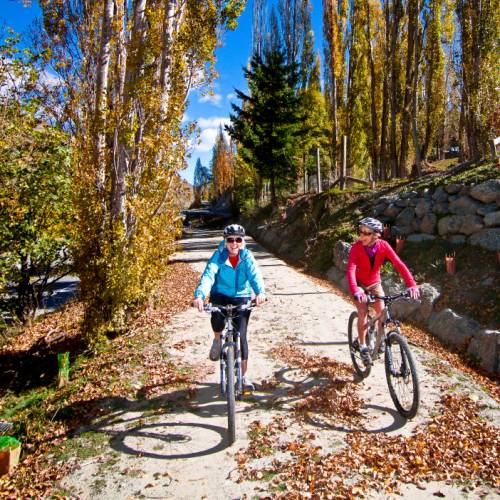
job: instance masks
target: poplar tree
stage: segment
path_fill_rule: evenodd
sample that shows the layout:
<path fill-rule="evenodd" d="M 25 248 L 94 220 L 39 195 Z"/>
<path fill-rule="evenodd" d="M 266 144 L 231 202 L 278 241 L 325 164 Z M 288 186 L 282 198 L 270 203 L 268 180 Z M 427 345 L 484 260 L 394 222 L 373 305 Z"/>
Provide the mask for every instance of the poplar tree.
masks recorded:
<path fill-rule="evenodd" d="M 213 187 L 215 196 L 220 198 L 225 197 L 232 201 L 232 192 L 234 185 L 234 161 L 233 154 L 223 132 L 222 126 L 220 126 L 213 149 L 212 154 L 211 166 Z"/>
<path fill-rule="evenodd" d="M 365 31 L 365 22 L 367 18 L 366 5 L 363 0 L 354 0 L 350 19 L 351 29 L 349 35 L 349 56 L 347 102 L 347 125 L 348 147 L 348 169 L 356 176 L 365 177 L 368 171 L 370 163 L 369 146 L 369 135 L 371 117 L 370 110 L 370 86 L 367 56 L 368 52 Z"/>
<path fill-rule="evenodd" d="M 327 98 L 329 115 L 331 124 L 331 163 L 334 176 L 337 176 L 339 156 L 338 152 L 339 138 L 343 133 L 344 87 L 345 61 L 344 60 L 344 31 L 346 23 L 346 15 L 347 9 L 345 0 L 323 0 L 323 28 L 325 69 L 324 73 L 325 81 L 325 93 Z"/>
<path fill-rule="evenodd" d="M 81 281 L 81 297 L 86 306 L 84 326 L 89 342 L 93 343 L 108 331 L 121 331 L 126 325 L 126 312 L 143 300 L 164 272 L 168 257 L 174 247 L 172 243 L 179 230 L 178 170 L 184 167 L 184 160 L 190 128 L 183 125 L 182 120 L 190 88 L 210 79 L 215 47 L 223 30 L 235 27 L 237 17 L 244 5 L 244 0 L 133 0 L 129 1 L 39 0 L 44 17 L 40 43 L 45 47 L 48 61 L 59 74 L 64 83 L 61 94 L 67 96 L 63 104 L 63 117 L 73 132 L 74 193 L 78 216 L 75 255 Z"/>
<path fill-rule="evenodd" d="M 479 2 L 470 0 L 457 0 L 456 12 L 459 23 L 461 52 L 460 56 L 461 100 L 460 133 L 460 148 L 463 159 L 471 159 L 476 160 L 488 153 L 488 142 L 494 132 L 494 113 L 498 106 L 498 83 L 500 79 L 500 71 L 498 63 L 500 22 L 500 10 L 497 3 L 493 0 L 487 0 Z"/>
<path fill-rule="evenodd" d="M 431 0 L 425 13 L 426 29 L 426 35 L 424 51 L 425 68 L 424 72 L 425 90 L 425 123 L 424 138 L 421 152 L 422 160 L 426 161 L 430 149 L 438 139 L 437 135 L 438 131 L 443 125 L 445 110 L 445 65 L 443 45 L 441 41 L 444 36 L 441 25 L 441 20 L 443 16 L 443 0 Z"/>

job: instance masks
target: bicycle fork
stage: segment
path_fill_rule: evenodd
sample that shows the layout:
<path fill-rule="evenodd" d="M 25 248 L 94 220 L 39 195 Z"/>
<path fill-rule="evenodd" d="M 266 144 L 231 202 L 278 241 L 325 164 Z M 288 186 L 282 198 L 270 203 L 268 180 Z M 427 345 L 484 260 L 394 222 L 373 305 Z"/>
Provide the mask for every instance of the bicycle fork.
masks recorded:
<path fill-rule="evenodd" d="M 226 370 L 227 358 L 226 354 L 227 348 L 227 343 L 226 341 L 228 337 L 227 332 L 222 332 L 221 337 L 221 343 L 220 368 L 220 390 L 222 395 L 226 395 Z"/>
<path fill-rule="evenodd" d="M 394 365 L 391 346 L 391 339 L 389 335 L 385 349 L 385 354 L 387 357 L 392 377 L 401 377 L 406 378 L 409 373 L 409 369 L 406 357 L 404 354 L 402 347 L 398 345 L 401 352 L 401 366 L 399 372 Z"/>

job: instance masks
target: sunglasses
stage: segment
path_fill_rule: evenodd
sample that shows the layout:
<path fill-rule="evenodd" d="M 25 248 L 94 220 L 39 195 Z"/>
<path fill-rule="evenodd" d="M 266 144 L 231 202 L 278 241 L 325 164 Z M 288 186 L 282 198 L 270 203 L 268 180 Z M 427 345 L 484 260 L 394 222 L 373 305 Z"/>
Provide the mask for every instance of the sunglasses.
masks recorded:
<path fill-rule="evenodd" d="M 361 235 L 367 236 L 371 236 L 375 233 L 369 231 L 365 231 L 360 229 L 359 231 L 358 229 L 358 234 Z"/>
<path fill-rule="evenodd" d="M 238 237 L 235 238 L 229 237 L 227 239 L 226 237 L 226 242 L 229 243 L 234 243 L 234 242 L 238 243 L 242 243 L 243 239 L 244 238 Z"/>

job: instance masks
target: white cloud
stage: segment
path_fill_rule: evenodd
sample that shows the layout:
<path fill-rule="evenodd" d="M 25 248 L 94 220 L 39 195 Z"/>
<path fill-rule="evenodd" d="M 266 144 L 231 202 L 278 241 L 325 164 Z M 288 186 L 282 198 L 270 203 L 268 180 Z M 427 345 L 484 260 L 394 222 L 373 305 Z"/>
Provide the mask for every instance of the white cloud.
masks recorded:
<path fill-rule="evenodd" d="M 224 130 L 224 126 L 230 123 L 230 119 L 226 117 L 213 116 L 208 118 L 199 118 L 196 123 L 201 130 L 199 137 L 198 142 L 194 141 L 190 143 L 194 153 L 202 153 L 211 151 L 214 145 L 220 127 L 222 124 L 224 136 L 229 140 L 228 133 Z"/>
<path fill-rule="evenodd" d="M 208 118 L 199 118 L 197 121 L 197 125 L 203 130 L 209 128 L 215 128 L 217 129 L 220 125 L 224 126 L 230 123 L 230 119 L 227 117 L 222 117 L 215 116 Z"/>
<path fill-rule="evenodd" d="M 214 145 L 217 134 L 217 129 L 210 128 L 201 131 L 199 138 L 199 142 L 194 148 L 194 152 L 206 152 L 211 151 Z"/>
<path fill-rule="evenodd" d="M 226 98 L 228 100 L 234 100 L 236 97 L 237 96 L 233 93 L 231 93 L 227 95 Z"/>
<path fill-rule="evenodd" d="M 212 104 L 216 106 L 221 106 L 222 96 L 223 95 L 216 93 L 213 94 L 207 94 L 200 97 L 198 101 L 200 103 L 208 103 Z"/>
<path fill-rule="evenodd" d="M 41 72 L 40 76 L 40 80 L 42 84 L 47 86 L 50 87 L 48 88 L 57 86 L 63 83 L 63 82 L 62 78 L 58 75 L 46 70 L 45 70 Z"/>

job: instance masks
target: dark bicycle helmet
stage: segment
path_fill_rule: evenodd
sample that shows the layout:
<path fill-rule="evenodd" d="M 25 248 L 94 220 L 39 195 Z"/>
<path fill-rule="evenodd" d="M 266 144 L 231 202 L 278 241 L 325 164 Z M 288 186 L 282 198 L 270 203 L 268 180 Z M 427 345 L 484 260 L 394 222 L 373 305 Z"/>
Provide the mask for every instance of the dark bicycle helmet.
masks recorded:
<path fill-rule="evenodd" d="M 372 231 L 381 235 L 383 234 L 383 223 L 378 220 L 374 218 L 368 217 L 361 219 L 358 224 L 358 226 L 364 226 L 368 228 Z"/>
<path fill-rule="evenodd" d="M 229 236 L 238 236 L 245 237 L 245 229 L 240 225 L 236 224 L 227 225 L 223 232 L 224 239 L 225 238 Z"/>

